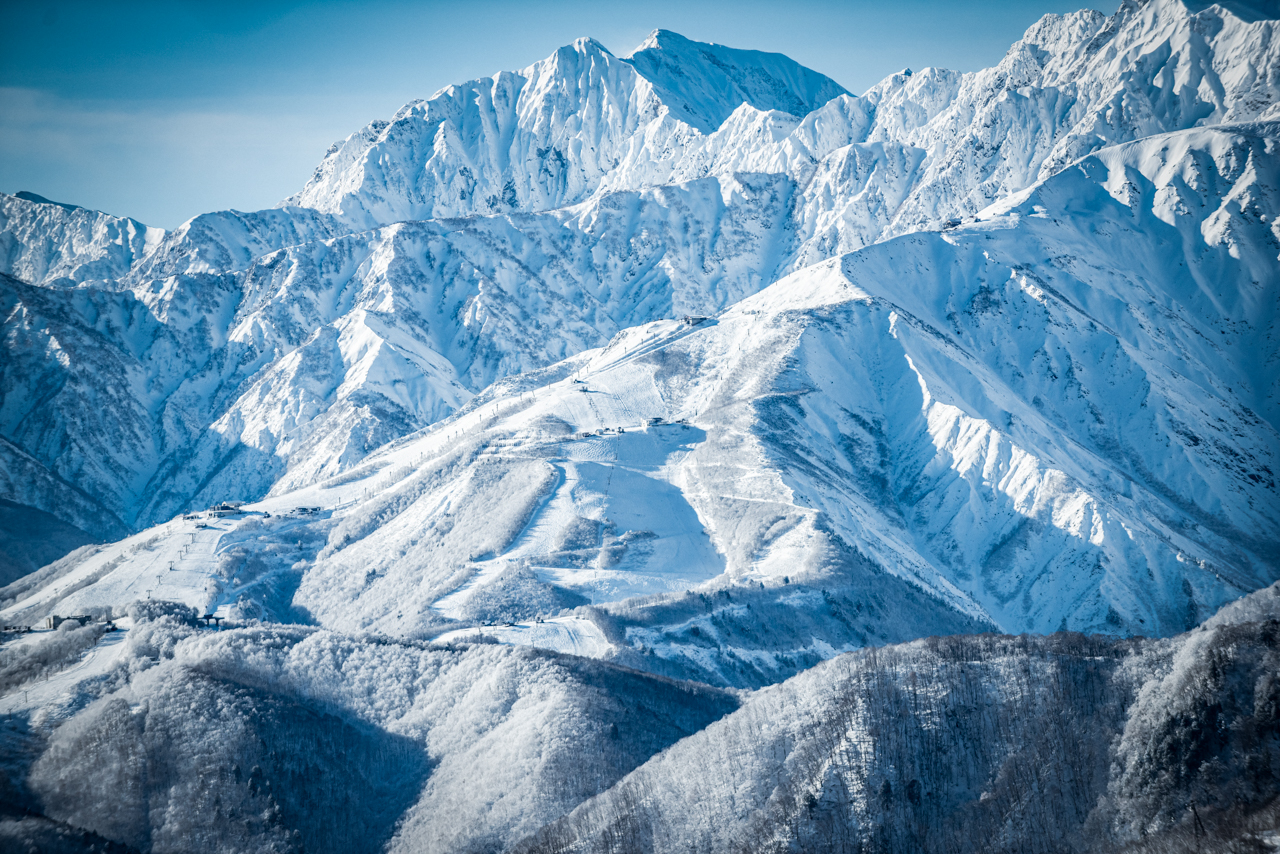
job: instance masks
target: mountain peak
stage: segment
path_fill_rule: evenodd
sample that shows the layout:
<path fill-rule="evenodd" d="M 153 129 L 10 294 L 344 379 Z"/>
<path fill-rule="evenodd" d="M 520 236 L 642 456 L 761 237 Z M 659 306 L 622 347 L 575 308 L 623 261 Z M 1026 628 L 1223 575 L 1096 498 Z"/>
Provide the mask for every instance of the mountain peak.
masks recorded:
<path fill-rule="evenodd" d="M 575 51 L 579 53 L 597 52 L 612 56 L 611 51 L 596 39 L 588 36 L 578 37 L 574 42 L 572 46 Z"/>
<path fill-rule="evenodd" d="M 650 32 L 643 42 L 621 57 L 628 60 L 645 50 L 661 49 L 665 48 L 670 49 L 678 45 L 698 44 L 686 37 L 673 31 L 660 28 L 657 28 Z"/>
<path fill-rule="evenodd" d="M 1187 9 L 1188 13 L 1195 15 L 1215 6 L 1246 23 L 1253 23 L 1280 18 L 1280 11 L 1272 0 L 1173 0 Z"/>
<path fill-rule="evenodd" d="M 640 45 L 622 58 L 653 85 L 659 96 L 677 118 L 705 133 L 713 132 L 744 102 L 761 111 L 777 110 L 802 117 L 847 91 L 833 80 L 804 66 L 782 54 L 731 48 L 719 44 L 698 42 L 669 30 L 655 29 Z"/>

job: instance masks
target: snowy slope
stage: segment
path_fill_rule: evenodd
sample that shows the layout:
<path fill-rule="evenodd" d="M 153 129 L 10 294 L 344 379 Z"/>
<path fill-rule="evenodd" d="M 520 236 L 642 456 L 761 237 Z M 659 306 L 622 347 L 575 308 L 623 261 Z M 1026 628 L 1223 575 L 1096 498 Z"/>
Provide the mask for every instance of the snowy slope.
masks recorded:
<path fill-rule="evenodd" d="M 0 297 L 6 319 L 0 377 L 4 391 L 0 401 L 0 419 L 7 442 L 34 466 L 46 467 L 53 479 L 73 485 L 122 520 L 128 518 L 127 505 L 120 497 L 120 485 L 140 489 L 145 477 L 145 466 L 156 454 L 147 410 L 146 379 L 133 356 L 120 342 L 115 329 L 134 318 L 136 302 L 130 293 L 98 288 L 58 290 L 27 284 L 0 274 Z M 38 481 L 26 480 L 26 495 L 10 494 L 14 500 L 56 513 L 74 524 L 82 524 L 56 489 L 45 495 L 34 494 Z"/>
<path fill-rule="evenodd" d="M 0 272 L 35 284 L 65 286 L 93 280 L 116 280 L 127 274 L 134 264 L 157 246 L 165 236 L 165 230 L 143 225 L 135 220 L 117 217 L 75 206 L 53 202 L 31 193 L 0 194 Z"/>
<path fill-rule="evenodd" d="M 129 528 L 116 516 L 84 492 L 61 478 L 8 441 L 0 438 L 0 495 L 0 513 L 5 518 L 0 528 L 0 579 L 6 585 L 53 561 L 75 548 L 89 542 L 105 542 L 119 539 L 129 533 Z"/>
<path fill-rule="evenodd" d="M 125 278 L 127 282 L 140 284 L 178 274 L 221 274 L 243 270 L 256 258 L 287 246 L 321 240 L 347 233 L 352 229 L 341 221 L 309 209 L 283 207 L 256 212 L 224 211 L 198 215 L 168 234 L 145 256 L 138 258 Z"/>

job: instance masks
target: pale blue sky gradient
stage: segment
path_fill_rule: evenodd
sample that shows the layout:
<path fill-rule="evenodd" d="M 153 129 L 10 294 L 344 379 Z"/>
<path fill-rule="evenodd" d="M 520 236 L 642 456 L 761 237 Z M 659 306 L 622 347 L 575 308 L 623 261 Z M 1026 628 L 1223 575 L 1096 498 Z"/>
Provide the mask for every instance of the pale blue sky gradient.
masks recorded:
<path fill-rule="evenodd" d="M 117 4 L 73 2 L 0 4 L 0 192 L 24 190 L 171 228 L 205 210 L 267 208 L 302 186 L 330 143 L 450 83 L 526 66 L 581 36 L 593 36 L 616 53 L 626 53 L 659 26 L 698 40 L 784 53 L 858 93 L 903 67 L 941 66 L 969 71 L 993 64 L 1040 14 L 1080 9 L 1082 0 L 1022 0 L 851 2 L 705 2 L 701 0 L 558 2 L 479 0 L 468 2 L 181 3 L 143 1 Z M 1087 4 L 1110 15 L 1118 0 Z"/>

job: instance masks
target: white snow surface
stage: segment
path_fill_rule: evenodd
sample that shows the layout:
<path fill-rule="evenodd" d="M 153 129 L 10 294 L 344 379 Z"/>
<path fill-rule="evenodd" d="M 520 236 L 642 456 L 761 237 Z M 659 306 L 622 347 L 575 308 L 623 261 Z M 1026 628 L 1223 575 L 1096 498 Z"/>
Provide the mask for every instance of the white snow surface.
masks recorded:
<path fill-rule="evenodd" d="M 436 640 L 442 643 L 472 640 L 485 636 L 494 638 L 504 643 L 529 646 L 589 657 L 604 657 L 608 647 L 608 642 L 597 627 L 589 621 L 578 617 L 564 617 L 529 623 L 517 623 L 456 630 L 442 634 Z"/>

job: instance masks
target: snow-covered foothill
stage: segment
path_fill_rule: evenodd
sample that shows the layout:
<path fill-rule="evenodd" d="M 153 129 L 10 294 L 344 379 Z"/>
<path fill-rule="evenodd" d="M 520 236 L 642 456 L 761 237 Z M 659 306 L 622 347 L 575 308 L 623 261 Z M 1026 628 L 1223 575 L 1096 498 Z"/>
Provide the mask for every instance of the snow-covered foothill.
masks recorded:
<path fill-rule="evenodd" d="M 575 657 L 494 644 L 429 645 L 347 636 L 300 627 L 204 629 L 182 605 L 152 601 L 131 608 L 131 629 L 108 633 L 78 665 L 5 699 L 5 743 L 23 748 L 0 757 L 6 801 L 39 815 L 145 851 L 177 851 L 206 846 L 226 851 L 425 851 L 500 850 L 608 787 L 649 757 L 737 707 L 735 697 L 712 688 L 678 683 Z"/>
<path fill-rule="evenodd" d="M 1223 623 L 1166 640 L 1123 641 L 1065 633 L 1044 637 L 981 636 L 937 638 L 845 655 L 748 697 L 741 708 L 650 760 L 606 792 L 511 849 L 523 853 L 602 851 L 709 852 L 816 850 L 1007 852 L 1125 850 L 1265 849 L 1275 826 L 1280 740 L 1276 735 L 1280 649 L 1276 621 Z"/>
<path fill-rule="evenodd" d="M 1088 850 L 1133 843 L 1259 843 L 1274 824 L 1277 638 L 1275 621 L 1259 622 L 1258 597 L 1276 598 L 1274 587 L 1248 597 L 1198 630 L 1166 640 L 1121 640 L 1064 633 L 1047 637 L 957 636 L 849 653 L 762 691 L 734 695 L 555 653 L 496 644 L 426 644 L 279 625 L 217 630 L 199 627 L 194 612 L 176 603 L 136 602 L 116 633 L 73 627 L 19 643 L 76 647 L 99 636 L 79 662 L 6 697 L 2 788 L 10 808 L 26 808 L 27 817 L 0 813 L 0 838 L 31 842 L 37 820 L 73 830 L 85 845 L 105 839 L 156 852 L 215 846 L 227 851 L 676 851 L 872 848 L 876 850 Z M 13 641 L 0 649 L 0 666 L 8 661 Z"/>

